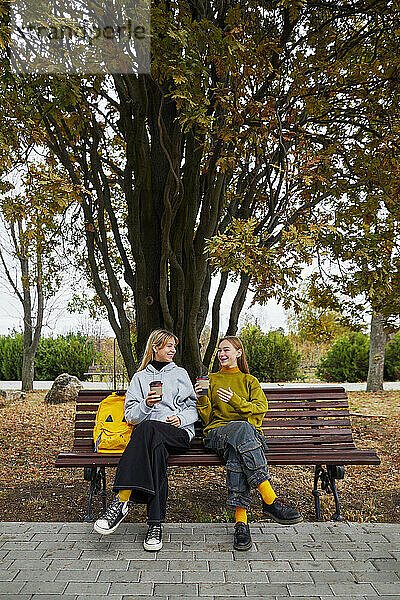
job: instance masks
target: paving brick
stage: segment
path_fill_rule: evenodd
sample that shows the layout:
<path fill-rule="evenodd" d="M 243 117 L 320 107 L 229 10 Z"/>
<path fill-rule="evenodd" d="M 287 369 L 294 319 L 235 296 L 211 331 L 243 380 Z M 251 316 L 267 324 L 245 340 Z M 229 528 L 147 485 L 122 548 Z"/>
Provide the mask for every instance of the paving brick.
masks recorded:
<path fill-rule="evenodd" d="M 224 584 L 214 583 L 204 583 L 199 586 L 201 598 L 205 595 L 224 596 L 244 595 L 244 585 L 237 583 L 229 583 Z"/>
<path fill-rule="evenodd" d="M 153 585 L 154 584 L 145 582 L 134 583 L 120 582 L 122 583 L 114 582 L 111 585 L 109 593 L 112 594 L 133 595 L 133 596 L 152 595 Z"/>
<path fill-rule="evenodd" d="M 335 584 L 329 584 L 333 592 L 337 596 L 341 595 L 346 596 L 352 595 L 357 596 L 374 595 L 375 591 L 371 584 L 367 584 L 359 583 L 361 584 L 353 583 L 339 583 Z"/>
<path fill-rule="evenodd" d="M 307 583 L 288 583 L 287 587 L 290 593 L 290 596 L 308 597 L 312 595 L 319 596 L 328 595 L 326 596 L 331 596 L 334 594 L 328 584 L 318 583 L 311 584 Z"/>
<path fill-rule="evenodd" d="M 17 594 L 21 591 L 25 584 L 25 582 L 23 581 L 3 581 L 1 584 L 1 595 L 6 594 Z"/>
<path fill-rule="evenodd" d="M 314 560 L 313 554 L 309 551 L 305 552 L 306 551 L 295 551 L 295 550 L 288 552 L 283 552 L 279 550 L 278 551 L 272 550 L 271 554 L 274 560 L 278 561 L 283 560 L 291 560 L 295 559 L 300 560 Z"/>
<path fill-rule="evenodd" d="M 129 558 L 122 553 L 120 554 L 118 550 L 110 550 L 94 549 L 92 550 L 83 550 L 80 558 L 83 560 L 90 560 L 88 561 L 97 560 L 103 560 L 112 561 L 116 560 L 121 557 L 123 559 Z M 143 549 L 142 552 L 143 555 Z"/>
<path fill-rule="evenodd" d="M 196 559 L 205 560 L 215 561 L 226 560 L 232 560 L 233 558 L 233 551 L 231 552 L 210 552 L 196 551 L 195 553 L 195 557 Z"/>
<path fill-rule="evenodd" d="M 326 551 L 324 550 L 311 550 L 310 553 L 314 560 L 330 560 L 334 561 L 339 560 L 353 560 L 354 558 L 350 552 L 346 550 L 335 551 L 331 550 Z"/>
<path fill-rule="evenodd" d="M 59 550 L 53 549 L 55 550 L 50 550 L 42 551 L 42 560 L 47 558 L 52 559 L 62 558 L 73 559 L 77 559 L 81 557 L 81 551 L 78 549 Z M 86 558 L 83 555 L 82 558 Z"/>
<path fill-rule="evenodd" d="M 270 571 L 292 571 L 292 567 L 288 561 L 274 561 L 254 560 L 250 560 L 251 571 L 257 571 L 261 570 L 269 572 Z"/>
<path fill-rule="evenodd" d="M 197 572 L 193 571 L 184 571 L 183 574 L 183 583 L 225 583 L 225 576 L 223 571 L 213 571 L 209 572 L 201 571 Z M 243 571 L 239 573 L 243 575 Z"/>
<path fill-rule="evenodd" d="M 209 565 L 207 560 L 186 560 L 175 559 L 168 561 L 168 570 L 171 571 L 175 571 L 175 570 L 188 572 L 193 571 L 209 571 Z M 223 569 L 219 563 L 223 561 L 218 561 L 217 569 Z M 231 564 L 231 563 L 227 561 L 227 564 Z"/>
<path fill-rule="evenodd" d="M 367 560 L 366 561 L 358 560 L 354 560 L 352 561 L 332 561 L 332 565 L 333 564 L 336 571 L 349 571 L 353 572 L 360 571 L 375 571 L 373 563 Z"/>
<path fill-rule="evenodd" d="M 66 582 L 60 582 L 34 581 L 30 581 L 25 583 L 21 593 L 42 594 L 63 594 L 67 585 Z"/>
<path fill-rule="evenodd" d="M 170 596 L 173 598 L 178 597 L 198 597 L 198 585 L 193 583 L 181 583 L 175 584 L 163 583 L 159 583 L 154 585 L 154 594 L 162 595 L 163 594 Z"/>
<path fill-rule="evenodd" d="M 141 571 L 140 569 L 130 569 L 127 571 L 111 569 L 106 569 L 99 572 L 97 582 L 110 582 L 108 583 L 116 582 L 136 582 L 136 583 L 140 581 Z"/>
<path fill-rule="evenodd" d="M 17 575 L 19 572 L 18 570 L 4 569 L 0 569 L 0 582 L 12 581 Z"/>
<path fill-rule="evenodd" d="M 47 568 L 49 570 L 60 570 L 64 569 L 69 570 L 76 570 L 83 571 L 88 569 L 90 564 L 89 560 L 62 558 L 52 560 Z M 105 564 L 109 564 L 108 562 Z"/>
<path fill-rule="evenodd" d="M 9 594 L 5 593 L 1 595 L 2 600 L 31 600 L 32 597 L 31 594 Z M 70 600 L 75 600 L 73 599 L 72 599 Z"/>
<path fill-rule="evenodd" d="M 367 572 L 356 572 L 352 574 L 355 580 L 360 583 L 371 582 L 369 583 L 382 582 L 387 582 L 388 578 L 392 581 L 398 585 L 400 585 L 400 572 L 390 572 L 390 574 L 386 571 L 375 571 L 373 572 L 369 571 Z"/>
<path fill-rule="evenodd" d="M 31 560 L 37 560 L 43 558 L 43 551 L 39 550 L 12 550 L 4 552 L 4 558 L 7 560 L 24 560 L 22 561 Z"/>
<path fill-rule="evenodd" d="M 242 560 L 228 561 L 208 561 L 210 571 L 214 571 L 218 570 L 225 571 L 234 569 L 240 571 L 246 572 L 250 571 L 250 564 L 247 560 L 243 559 Z"/>
<path fill-rule="evenodd" d="M 375 582 L 374 581 L 373 586 L 377 592 L 381 595 L 391 595 L 396 596 L 397 600 L 400 596 L 400 580 L 399 582 L 391 583 Z"/>
<path fill-rule="evenodd" d="M 38 549 L 39 541 L 7 541 L 2 544 L 1 550 L 4 551 L 9 550 L 22 551 L 24 552 L 30 550 L 34 550 Z"/>
<path fill-rule="evenodd" d="M 60 533 L 39 532 L 32 534 L 31 542 L 36 542 L 34 541 L 41 542 L 41 541 L 52 542 L 50 541 L 68 543 L 68 535 Z M 83 540 L 82 535 L 80 535 L 78 539 Z"/>
<path fill-rule="evenodd" d="M 61 596 L 57 594 L 51 594 L 41 593 L 39 594 L 33 594 L 30 598 L 30 600 L 76 600 L 76 596 L 74 595 L 64 594 Z"/>
<path fill-rule="evenodd" d="M 275 596 L 289 596 L 289 594 L 287 586 L 282 584 L 258 583 L 245 583 L 245 590 L 246 596 L 255 596 L 259 598 Z"/>
<path fill-rule="evenodd" d="M 387 559 L 392 560 L 393 556 L 391 552 L 387 550 L 376 551 L 368 550 L 350 550 L 351 556 L 356 560 L 373 560 L 380 559 L 385 560 Z"/>
<path fill-rule="evenodd" d="M 67 586 L 65 592 L 68 594 L 93 595 L 107 595 L 110 588 L 110 583 L 102 582 L 70 582 Z M 129 585 L 134 585 L 133 583 Z"/>
<path fill-rule="evenodd" d="M 158 559 L 157 558 L 153 560 L 144 560 L 146 561 L 136 559 L 128 561 L 128 570 L 133 570 L 137 569 L 142 570 L 148 570 L 150 569 L 154 571 L 167 571 L 169 561 L 165 559 Z M 113 563 L 113 568 L 117 569 L 117 565 Z"/>
<path fill-rule="evenodd" d="M 320 571 L 316 571 L 311 573 L 312 580 L 316 583 L 344 583 L 348 582 L 353 584 L 355 580 L 355 576 L 348 572 L 340 572 L 332 571 L 334 572 Z"/>
<path fill-rule="evenodd" d="M 27 569 L 25 570 L 20 570 L 14 580 L 27 582 L 30 581 L 55 581 L 56 577 L 57 577 L 58 571 L 32 570 Z"/>
<path fill-rule="evenodd" d="M 86 570 L 82 571 L 74 570 L 63 570 L 55 574 L 56 576 L 55 580 L 57 581 L 74 582 L 72 581 L 81 582 L 89 582 L 93 583 L 97 581 L 100 572 L 93 570 Z M 51 573 L 51 571 L 48 572 Z"/>
<path fill-rule="evenodd" d="M 309 573 L 303 571 L 293 572 L 281 572 L 269 571 L 267 575 L 270 582 L 273 583 L 290 583 L 288 582 L 297 583 L 313 583 L 313 579 Z M 323 575 L 327 575 L 327 573 L 323 571 Z"/>
<path fill-rule="evenodd" d="M 141 582 L 158 583 L 182 583 L 182 571 L 164 571 L 166 572 L 159 571 L 155 572 L 151 570 L 147 570 L 142 572 L 140 579 Z"/>
<path fill-rule="evenodd" d="M 376 569 L 382 571 L 393 571 L 400 572 L 400 562 L 396 560 L 392 559 L 371 559 L 371 562 Z"/>
<path fill-rule="evenodd" d="M 38 560 L 29 559 L 25 560 L 21 559 L 11 561 L 10 568 L 15 569 L 25 569 L 40 570 L 48 568 L 51 563 L 50 559 L 43 560 L 37 559 Z"/>
<path fill-rule="evenodd" d="M 290 560 L 290 565 L 294 571 L 334 571 L 334 569 L 331 562 L 327 560 L 323 561 L 296 560 Z"/>
<path fill-rule="evenodd" d="M 291 543 L 292 542 L 275 542 L 274 546 L 277 548 L 281 551 L 292 552 L 295 548 L 295 542 Z M 256 542 L 256 546 L 259 551 L 271 551 L 275 548 L 271 547 L 271 543 L 265 542 L 261 541 L 263 542 Z"/>
<path fill-rule="evenodd" d="M 247 572 L 230 570 L 226 572 L 226 579 L 227 583 L 267 583 L 268 579 L 267 575 L 265 571 L 259 571 Z M 230 568 L 233 569 L 234 565 Z"/>
<path fill-rule="evenodd" d="M 109 561 L 100 559 L 96 559 L 91 561 L 87 560 L 82 562 L 88 566 L 84 567 L 88 570 L 94 570 L 98 571 L 111 569 L 110 570 L 126 571 L 129 569 L 130 561 L 128 560 L 115 560 Z M 64 568 L 71 569 L 79 568 L 79 560 L 74 563 L 70 563 Z M 60 561 L 54 561 L 58 564 Z"/>

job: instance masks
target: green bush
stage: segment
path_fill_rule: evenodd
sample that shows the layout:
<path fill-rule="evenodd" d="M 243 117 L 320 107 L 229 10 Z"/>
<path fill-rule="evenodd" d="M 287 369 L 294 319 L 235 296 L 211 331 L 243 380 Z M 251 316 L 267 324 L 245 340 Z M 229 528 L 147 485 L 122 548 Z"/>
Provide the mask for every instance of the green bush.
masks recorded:
<path fill-rule="evenodd" d="M 384 378 L 385 381 L 400 381 L 400 332 L 391 339 L 386 346 L 385 353 Z"/>
<path fill-rule="evenodd" d="M 62 373 L 66 372 L 77 377 L 82 380 L 92 362 L 93 352 L 93 343 L 80 333 L 76 334 L 70 334 L 63 336 L 59 336 L 55 338 L 41 338 L 35 358 L 35 380 L 53 380 Z M 21 380 L 23 353 L 23 336 L 19 333 L 13 333 L 11 336 L 0 336 L 0 380 Z"/>
<path fill-rule="evenodd" d="M 300 359 L 300 354 L 295 350 L 288 337 L 279 331 L 271 331 L 267 333 L 262 332 L 258 325 L 247 325 L 240 331 L 240 337 L 243 343 L 250 372 L 253 375 L 260 381 L 267 382 L 289 381 L 297 378 Z"/>
<path fill-rule="evenodd" d="M 22 373 L 23 347 L 23 338 L 22 334 L 14 332 L 11 336 L 2 336 L 0 339 L 0 371 L 1 379 L 6 381 L 13 380 L 20 380 Z"/>
<path fill-rule="evenodd" d="M 345 335 L 337 340 L 327 354 L 319 363 L 317 367 L 317 376 L 326 381 L 331 382 L 354 382 L 365 381 L 368 375 L 369 353 L 369 339 L 367 335 L 356 332 Z"/>
<path fill-rule="evenodd" d="M 42 338 L 40 342 L 36 356 L 35 365 L 35 379 L 40 380 L 53 380 L 62 373 L 68 373 L 82 379 L 92 361 L 93 349 L 93 343 L 88 341 L 82 334 L 71 334 L 64 336 L 59 336 L 56 338 Z"/>

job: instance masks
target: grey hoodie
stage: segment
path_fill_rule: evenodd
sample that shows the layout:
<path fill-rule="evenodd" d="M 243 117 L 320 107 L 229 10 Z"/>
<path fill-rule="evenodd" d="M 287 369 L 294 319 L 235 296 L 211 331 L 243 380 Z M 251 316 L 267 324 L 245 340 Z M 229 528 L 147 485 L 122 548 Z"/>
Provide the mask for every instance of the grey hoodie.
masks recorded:
<path fill-rule="evenodd" d="M 149 364 L 141 371 L 135 373 L 127 390 L 125 402 L 125 418 L 127 422 L 137 424 L 146 419 L 166 422 L 168 416 L 177 415 L 181 422 L 181 428 L 187 431 L 191 440 L 194 436 L 194 423 L 199 419 L 196 407 L 196 396 L 193 386 L 185 369 L 172 362 L 167 364 L 159 371 Z M 162 401 L 152 407 L 147 406 L 146 401 L 151 381 L 163 381 L 163 392 Z"/>

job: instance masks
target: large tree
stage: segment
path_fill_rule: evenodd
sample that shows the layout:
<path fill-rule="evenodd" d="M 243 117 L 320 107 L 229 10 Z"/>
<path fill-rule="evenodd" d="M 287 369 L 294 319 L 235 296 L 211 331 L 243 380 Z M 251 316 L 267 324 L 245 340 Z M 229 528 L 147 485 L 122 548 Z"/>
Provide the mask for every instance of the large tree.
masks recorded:
<path fill-rule="evenodd" d="M 67 204 L 63 190 L 58 188 L 58 193 L 54 193 L 54 189 L 49 193 L 45 183 L 52 177 L 45 165 L 31 163 L 26 166 L 25 175 L 16 187 L 12 186 L 0 196 L 0 220 L 3 232 L 0 248 L 0 271 L 14 296 L 20 302 L 22 310 L 23 352 L 21 383 L 23 391 L 33 391 L 34 363 L 46 315 L 49 311 L 48 302 L 57 291 L 62 280 L 62 253 L 60 249 L 62 214 Z"/>
<path fill-rule="evenodd" d="M 43 142 L 62 165 L 80 198 L 81 218 L 75 222 L 85 243 L 86 263 L 96 294 L 105 307 L 130 375 L 135 369 L 126 304 L 134 302 L 137 328 L 137 350 L 140 355 L 150 329 L 161 326 L 174 330 L 180 338 L 180 359 L 193 376 L 202 369 L 198 340 L 207 316 L 212 275 L 221 264 L 208 262 L 205 241 L 219 234 L 235 232 L 235 223 L 251 229 L 257 251 L 251 243 L 249 263 L 235 264 L 240 283 L 232 302 L 228 333 L 234 334 L 249 285 L 258 279 L 263 287 L 290 289 L 299 267 L 285 264 L 285 247 L 304 255 L 303 234 L 313 220 L 319 228 L 318 206 L 338 190 L 337 148 L 343 143 L 356 144 L 352 127 L 364 102 L 358 91 L 382 78 L 371 68 L 369 52 L 381 56 L 381 41 L 392 29 L 395 4 L 376 0 L 339 2 L 312 0 L 290 1 L 164 0 L 152 4 L 152 66 L 150 75 L 115 74 L 105 77 L 77 77 L 38 76 L 6 79 L 4 93 L 12 115 L 27 116 L 45 127 Z M 218 330 L 221 299 L 229 277 L 224 271 L 212 306 L 213 326 L 205 361 L 210 361 Z M 269 269 L 253 268 L 254 259 L 264 259 Z"/>

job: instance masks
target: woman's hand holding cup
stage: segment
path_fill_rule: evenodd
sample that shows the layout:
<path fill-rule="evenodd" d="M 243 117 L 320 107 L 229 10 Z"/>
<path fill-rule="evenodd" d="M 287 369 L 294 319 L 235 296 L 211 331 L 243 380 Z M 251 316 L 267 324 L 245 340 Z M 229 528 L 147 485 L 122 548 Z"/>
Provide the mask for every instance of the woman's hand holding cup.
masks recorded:
<path fill-rule="evenodd" d="M 160 402 L 161 402 L 162 398 L 159 394 L 157 390 L 150 390 L 147 395 L 146 402 L 147 406 L 151 408 L 152 407 L 156 404 Z"/>

